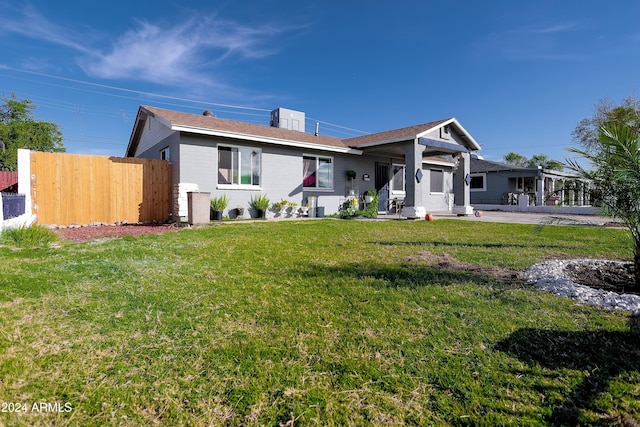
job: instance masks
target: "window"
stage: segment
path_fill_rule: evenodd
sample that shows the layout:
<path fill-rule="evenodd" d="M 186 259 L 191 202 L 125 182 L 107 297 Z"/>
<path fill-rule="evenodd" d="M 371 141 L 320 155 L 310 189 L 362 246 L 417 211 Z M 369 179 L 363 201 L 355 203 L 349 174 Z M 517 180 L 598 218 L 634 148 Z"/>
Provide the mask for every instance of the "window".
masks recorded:
<path fill-rule="evenodd" d="M 166 147 L 161 150 L 160 151 L 160 159 L 170 161 L 170 148 L 168 147 Z"/>
<path fill-rule="evenodd" d="M 450 130 L 448 125 L 440 128 L 440 138 L 443 139 L 450 139 Z"/>
<path fill-rule="evenodd" d="M 218 146 L 218 185 L 260 186 L 261 156 L 261 151 L 248 147 L 236 147 Z"/>
<path fill-rule="evenodd" d="M 486 174 L 473 174 L 469 177 L 471 178 L 470 183 L 470 191 L 486 191 Z"/>
<path fill-rule="evenodd" d="M 535 187 L 535 178 L 533 177 L 517 177 L 516 180 L 516 191 L 523 192 L 533 192 Z"/>
<path fill-rule="evenodd" d="M 430 172 L 430 193 L 442 193 L 444 188 L 444 174 L 443 170 L 432 169 Z"/>
<path fill-rule="evenodd" d="M 405 192 L 405 167 L 400 165 L 393 165 L 393 172 L 391 190 L 396 193 L 401 193 Z"/>
<path fill-rule="evenodd" d="M 303 187 L 306 188 L 329 189 L 333 189 L 333 165 L 332 158 L 326 157 L 303 156 Z"/>

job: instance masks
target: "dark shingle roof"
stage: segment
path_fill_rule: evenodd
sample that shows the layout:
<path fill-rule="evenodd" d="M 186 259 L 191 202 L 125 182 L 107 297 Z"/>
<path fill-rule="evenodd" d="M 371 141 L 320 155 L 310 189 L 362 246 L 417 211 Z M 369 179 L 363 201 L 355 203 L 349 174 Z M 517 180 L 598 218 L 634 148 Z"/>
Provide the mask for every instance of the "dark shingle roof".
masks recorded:
<path fill-rule="evenodd" d="M 148 106 L 141 106 L 138 113 L 138 117 L 127 148 L 126 156 L 134 156 L 146 115 L 158 118 L 172 128 L 177 128 L 181 131 L 233 137 L 261 138 L 275 142 L 285 142 L 309 144 L 346 150 L 358 149 L 365 146 L 412 140 L 421 134 L 437 127 L 447 122 L 456 121 L 450 118 L 402 128 L 345 139 L 261 125 L 197 114 L 187 113 Z"/>
<path fill-rule="evenodd" d="M 231 120 L 195 114 L 186 113 L 153 107 L 143 106 L 145 110 L 168 121 L 173 126 L 182 126 L 196 129 L 228 132 L 290 141 L 310 143 L 334 147 L 347 148 L 342 139 L 328 136 L 316 135 L 309 133 Z"/>
<path fill-rule="evenodd" d="M 538 168 L 534 168 L 520 167 L 504 163 L 472 158 L 470 164 L 470 172 L 473 173 L 491 172 L 506 171 L 519 171 L 534 170 Z"/>
<path fill-rule="evenodd" d="M 445 119 L 427 123 L 371 134 L 365 135 L 344 140 L 349 146 L 356 147 L 366 144 L 375 143 L 394 142 L 414 139 L 417 135 L 427 131 L 436 127 L 452 119 Z"/>

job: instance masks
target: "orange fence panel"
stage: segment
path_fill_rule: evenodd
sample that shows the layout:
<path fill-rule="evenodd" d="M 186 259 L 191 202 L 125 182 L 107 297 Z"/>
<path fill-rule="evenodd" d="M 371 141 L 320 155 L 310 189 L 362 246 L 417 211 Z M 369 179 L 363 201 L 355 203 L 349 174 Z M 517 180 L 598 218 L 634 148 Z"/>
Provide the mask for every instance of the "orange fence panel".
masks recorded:
<path fill-rule="evenodd" d="M 33 204 L 33 213 L 37 215 L 37 221 L 42 224 L 70 225 L 75 224 L 89 224 L 98 222 L 111 223 L 126 221 L 130 223 L 141 222 L 166 221 L 172 209 L 171 190 L 171 163 L 161 160 L 36 152 L 31 151 L 31 192 Z"/>

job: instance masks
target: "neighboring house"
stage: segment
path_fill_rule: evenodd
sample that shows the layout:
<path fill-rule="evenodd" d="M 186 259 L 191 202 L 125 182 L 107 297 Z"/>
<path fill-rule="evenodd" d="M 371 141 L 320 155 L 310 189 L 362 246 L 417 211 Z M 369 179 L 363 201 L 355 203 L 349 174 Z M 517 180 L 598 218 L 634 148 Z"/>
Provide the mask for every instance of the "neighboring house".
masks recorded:
<path fill-rule="evenodd" d="M 348 197 L 355 197 L 362 202 L 365 190 L 376 189 L 379 195 L 379 212 L 385 212 L 402 207 L 402 215 L 409 218 L 423 218 L 427 212 L 451 210 L 459 214 L 471 214 L 469 184 L 470 154 L 481 148 L 470 134 L 453 118 L 353 138 L 343 139 L 304 132 L 305 113 L 283 109 L 274 110 L 271 117 L 272 127 L 216 118 L 208 111 L 200 115 L 143 106 L 140 106 L 125 156 L 171 160 L 173 189 L 197 185 L 198 191 L 211 193 L 211 198 L 225 193 L 230 200 L 229 211 L 239 205 L 248 207 L 252 197 L 260 193 L 266 194 L 272 202 L 286 199 L 299 205 L 313 201 L 328 214 L 336 213 Z M 356 171 L 356 178 L 346 177 L 349 170 Z"/>
<path fill-rule="evenodd" d="M 555 170 L 538 167 L 520 167 L 481 159 L 471 158 L 471 175 L 470 188 L 472 205 L 516 205 L 525 203 L 531 206 L 587 206 L 590 202 L 589 182 L 580 179 L 576 175 Z M 528 199 L 521 200 L 521 196 L 527 196 Z"/>
<path fill-rule="evenodd" d="M 12 171 L 0 171 L 0 192 L 17 192 L 18 180 L 18 172 Z"/>

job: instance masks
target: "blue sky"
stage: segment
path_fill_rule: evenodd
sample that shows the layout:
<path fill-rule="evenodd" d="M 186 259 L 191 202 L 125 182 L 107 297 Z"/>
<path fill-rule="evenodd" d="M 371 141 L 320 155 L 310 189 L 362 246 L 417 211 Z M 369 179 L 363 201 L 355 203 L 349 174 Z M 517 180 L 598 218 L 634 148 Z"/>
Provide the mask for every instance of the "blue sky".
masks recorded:
<path fill-rule="evenodd" d="M 536 1 L 337 1 L 305 2 L 285 0 L 235 1 L 143 0 L 98 2 L 29 0 L 22 2 L 0 0 L 0 92 L 34 100 L 37 118 L 60 124 L 68 152 L 123 156 L 139 104 L 199 113 L 210 108 L 218 117 L 268 124 L 270 110 L 281 106 L 306 112 L 308 131 L 320 120 L 320 133 L 343 137 L 392 129 L 455 116 L 483 148 L 480 155 L 496 161 L 511 150 L 527 156 L 542 153 L 561 161 L 569 156 L 564 147 L 572 146 L 571 132 L 581 119 L 592 115 L 595 102 L 606 97 L 617 103 L 628 96 L 640 97 L 640 3 L 634 0 L 605 2 L 592 0 Z"/>

